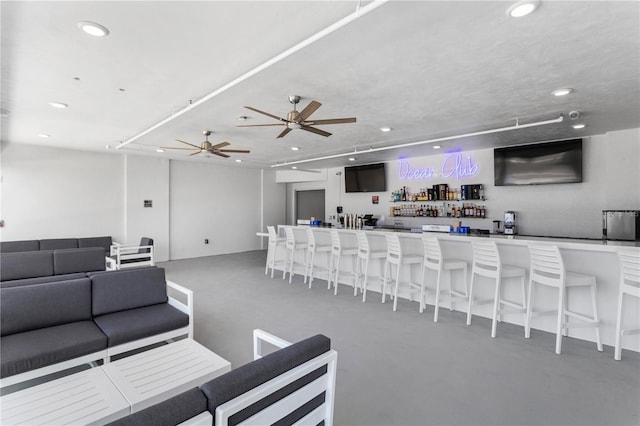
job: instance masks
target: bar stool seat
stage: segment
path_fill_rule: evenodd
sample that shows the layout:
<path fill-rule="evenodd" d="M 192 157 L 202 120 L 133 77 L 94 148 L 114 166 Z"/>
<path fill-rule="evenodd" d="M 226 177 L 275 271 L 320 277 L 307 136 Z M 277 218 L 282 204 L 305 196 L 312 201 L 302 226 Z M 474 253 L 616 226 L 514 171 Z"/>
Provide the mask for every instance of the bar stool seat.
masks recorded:
<path fill-rule="evenodd" d="M 621 337 L 624 335 L 640 334 L 640 329 L 628 330 L 623 330 L 623 307 L 625 295 L 640 298 L 640 253 L 627 250 L 622 250 L 618 253 L 620 265 L 620 280 L 617 312 L 615 345 L 614 360 L 621 360 Z"/>
<path fill-rule="evenodd" d="M 484 242 L 472 241 L 473 255 L 473 262 L 469 292 L 469 303 L 467 313 L 467 325 L 471 325 L 472 311 L 473 304 L 479 305 L 493 301 L 492 324 L 491 337 L 495 338 L 496 332 L 497 322 L 501 320 L 502 309 L 502 305 L 508 306 L 514 310 L 512 312 L 526 313 L 526 297 L 525 292 L 526 269 L 524 268 L 502 263 L 495 241 L 488 241 Z M 476 301 L 473 294 L 475 281 L 477 276 L 488 278 L 495 281 L 494 297 L 490 299 Z M 521 301 L 520 303 L 507 300 L 502 297 L 503 280 L 507 278 L 519 278 L 521 287 Z"/>
<path fill-rule="evenodd" d="M 265 270 L 265 275 L 267 275 L 270 267 L 271 271 L 271 279 L 274 275 L 274 271 L 277 261 L 276 262 L 278 248 L 280 247 L 284 248 L 285 244 L 286 238 L 282 237 L 278 237 L 274 226 L 267 226 L 268 234 L 268 246 L 266 263 Z M 284 269 L 284 260 L 283 262 L 283 271 Z"/>
<path fill-rule="evenodd" d="M 539 312 L 533 312 L 534 284 L 539 284 L 557 288 L 559 292 L 557 314 L 556 339 L 556 353 L 561 354 L 562 335 L 571 327 L 595 327 L 597 351 L 603 351 L 600 338 L 599 321 L 597 312 L 596 291 L 596 278 L 592 276 L 566 271 L 561 254 L 557 246 L 549 245 L 530 245 L 529 248 L 531 260 L 529 285 L 527 301 L 527 312 L 525 318 L 525 338 L 530 338 L 530 328 L 531 318 L 534 313 L 543 314 L 549 313 L 549 311 Z M 568 310 L 567 298 L 569 289 L 576 289 L 581 287 L 586 288 L 590 291 L 592 306 L 592 317 Z M 584 322 L 579 325 L 569 322 L 570 317 Z"/>
<path fill-rule="evenodd" d="M 334 289 L 334 294 L 337 295 L 340 273 L 340 263 L 342 258 L 347 257 L 351 257 L 355 260 L 358 253 L 358 247 L 354 247 L 346 246 L 343 242 L 340 233 L 334 229 L 330 229 L 331 243 L 331 253 L 329 270 L 328 289 L 330 289 L 333 281 Z M 352 273 L 353 277 L 353 286 L 356 287 L 355 266 Z"/>
<path fill-rule="evenodd" d="M 285 279 L 287 270 L 288 268 L 289 276 L 289 283 L 291 283 L 294 272 L 294 264 L 298 264 L 304 268 L 304 263 L 301 261 L 296 262 L 295 257 L 296 252 L 306 251 L 307 246 L 307 242 L 297 237 L 292 227 L 285 227 L 285 255 L 284 262 L 285 266 L 283 272 L 283 279 Z M 303 256 L 303 258 L 307 256 Z"/>
<path fill-rule="evenodd" d="M 387 253 L 386 249 L 372 250 L 368 234 L 364 231 L 357 231 L 356 234 L 358 241 L 358 250 L 356 262 L 356 285 L 354 288 L 354 296 L 356 296 L 359 287 L 363 296 L 361 301 L 365 302 L 369 275 L 369 261 L 372 259 L 382 260 L 386 258 Z"/>
<path fill-rule="evenodd" d="M 398 236 L 393 233 L 386 233 L 387 251 L 385 261 L 385 268 L 382 289 L 382 303 L 386 302 L 386 290 L 392 278 L 392 265 L 396 265 L 396 275 L 393 293 L 393 311 L 397 311 L 398 293 L 402 266 L 410 266 L 416 264 L 421 264 L 423 259 L 422 255 L 410 255 L 404 254 Z M 410 291 L 409 295 L 410 301 L 412 300 L 411 291 L 420 289 L 420 285 L 411 281 L 411 271 L 410 269 L 408 282 Z"/>
<path fill-rule="evenodd" d="M 328 267 L 322 267 L 315 264 L 315 255 L 318 253 L 324 253 L 330 256 L 332 246 L 328 243 L 324 244 L 316 239 L 315 231 L 311 228 L 307 228 L 307 248 L 305 264 L 304 283 L 306 283 L 309 279 L 309 288 L 311 288 L 314 278 L 315 267 L 321 269 L 328 273 L 329 269 Z"/>
<path fill-rule="evenodd" d="M 443 258 L 440 242 L 436 237 L 425 235 L 422 236 L 424 250 L 420 304 L 420 313 L 424 312 L 427 289 L 426 286 L 426 272 L 428 269 L 436 272 L 436 282 L 434 312 L 434 322 L 438 322 L 438 318 L 441 292 L 448 291 L 449 295 L 450 309 L 453 312 L 456 299 L 462 299 L 467 300 L 468 296 L 467 285 L 468 263 L 463 259 Z M 464 279 L 464 291 L 454 289 L 453 272 L 457 270 L 462 271 Z M 449 270 L 449 289 L 442 289 L 442 273 Z"/>

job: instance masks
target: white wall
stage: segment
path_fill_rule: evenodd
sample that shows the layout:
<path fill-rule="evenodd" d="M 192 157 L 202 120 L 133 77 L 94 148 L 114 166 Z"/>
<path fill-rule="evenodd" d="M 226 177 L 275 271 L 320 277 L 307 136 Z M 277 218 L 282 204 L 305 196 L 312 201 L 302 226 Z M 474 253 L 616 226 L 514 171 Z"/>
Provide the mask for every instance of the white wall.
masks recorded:
<path fill-rule="evenodd" d="M 124 219 L 125 215 L 123 194 L 124 188 L 124 161 L 122 156 L 97 153 L 2 143 L 1 171 L 2 181 L 0 186 L 1 216 L 6 225 L 0 230 L 2 241 L 10 240 L 100 236 L 109 235 L 118 240 L 125 238 Z"/>
<path fill-rule="evenodd" d="M 131 244 L 139 242 L 141 237 L 150 237 L 154 239 L 154 254 L 156 262 L 169 260 L 169 205 L 170 201 L 169 194 L 169 159 L 132 155 L 125 155 L 126 192 L 125 196 L 126 204 L 125 224 L 126 234 L 126 242 Z M 152 200 L 152 208 L 144 207 L 144 200 Z"/>
<path fill-rule="evenodd" d="M 170 238 L 171 242 L 170 255 L 171 259 L 187 258 L 260 249 L 260 240 L 255 235 L 261 226 L 261 170 L 246 169 L 182 161 L 171 161 L 170 191 L 171 195 L 170 212 Z M 204 244 L 204 239 L 209 239 L 209 245 Z"/>
<path fill-rule="evenodd" d="M 343 168 L 329 169 L 325 182 L 292 183 L 287 185 L 287 217 L 290 224 L 293 220 L 296 191 L 308 189 L 326 189 L 326 218 L 336 215 L 336 207 L 342 204 L 344 213 L 373 214 L 380 218 L 380 223 L 392 224 L 399 219 L 407 228 L 425 223 L 451 224 L 452 220 L 448 218 L 394 218 L 389 216 L 389 210 L 394 204 L 389 202 L 392 190 L 407 186 L 411 192 L 443 182 L 455 187 L 464 184 L 483 184 L 487 201 L 474 203 L 486 205 L 488 219 L 462 219 L 464 225 L 474 228 L 491 229 L 493 220 L 503 220 L 504 211 L 513 210 L 517 212 L 519 234 L 596 238 L 601 238 L 601 210 L 606 209 L 640 209 L 640 129 L 633 129 L 585 138 L 583 146 L 583 183 L 530 186 L 494 186 L 493 159 L 493 149 L 464 152 L 464 157 L 470 155 L 478 170 L 476 175 L 458 180 L 453 177 L 443 178 L 440 172 L 447 153 L 407 159 L 413 168 L 433 168 L 439 175 L 429 180 L 401 180 L 398 175 L 399 161 L 387 162 L 387 191 L 379 193 L 344 193 L 344 174 L 337 175 Z M 372 195 L 379 195 L 379 205 L 372 204 Z M 434 206 L 434 202 L 425 204 Z"/>
<path fill-rule="evenodd" d="M 100 153 L 17 145 L 3 144 L 1 154 L 0 216 L 5 222 L 5 227 L 0 229 L 0 236 L 4 241 L 28 239 L 78 237 L 110 235 L 118 242 L 135 243 L 144 235 L 155 239 L 157 261 L 261 249 L 261 239 L 254 234 L 268 225 L 284 223 L 285 214 L 285 185 L 276 183 L 274 171 L 221 166 L 217 164 L 186 162 L 118 153 Z M 143 200 L 153 200 L 153 208 L 143 208 Z M 209 245 L 204 245 L 204 238 L 211 240 Z"/>

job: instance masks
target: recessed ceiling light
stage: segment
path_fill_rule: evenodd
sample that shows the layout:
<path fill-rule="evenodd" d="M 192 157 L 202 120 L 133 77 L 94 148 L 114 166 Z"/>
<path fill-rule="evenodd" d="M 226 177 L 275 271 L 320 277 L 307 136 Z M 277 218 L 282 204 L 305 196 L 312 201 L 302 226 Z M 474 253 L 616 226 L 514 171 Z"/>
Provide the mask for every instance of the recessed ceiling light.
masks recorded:
<path fill-rule="evenodd" d="M 87 21 L 80 21 L 77 25 L 81 30 L 90 35 L 98 37 L 101 37 L 109 35 L 109 30 L 102 25 L 93 22 Z"/>
<path fill-rule="evenodd" d="M 162 149 L 158 148 L 160 149 L 156 149 L 156 152 L 160 153 L 164 153 L 165 151 L 166 150 Z"/>
<path fill-rule="evenodd" d="M 379 129 L 383 132 L 390 132 L 392 129 L 389 127 L 382 127 Z"/>
<path fill-rule="evenodd" d="M 68 106 L 67 104 L 59 102 L 49 102 L 49 105 L 53 107 L 63 109 L 63 108 L 67 108 Z"/>
<path fill-rule="evenodd" d="M 573 89 L 569 88 L 560 88 L 562 89 L 557 89 L 552 92 L 553 95 L 557 97 L 560 97 L 565 96 L 571 93 L 572 93 Z"/>
<path fill-rule="evenodd" d="M 42 133 L 38 135 L 39 137 L 44 138 L 49 138 L 50 136 L 51 135 L 47 134 Z"/>
<path fill-rule="evenodd" d="M 292 146 L 290 149 L 293 151 L 298 151 L 300 148 L 296 146 Z"/>
<path fill-rule="evenodd" d="M 353 157 L 348 158 L 349 161 L 355 161 L 355 158 Z"/>
<path fill-rule="evenodd" d="M 525 16 L 531 13 L 536 10 L 540 3 L 540 0 L 522 0 L 512 5 L 507 9 L 506 14 L 509 16 L 516 18 Z"/>
<path fill-rule="evenodd" d="M 582 129 L 586 127 L 586 125 L 584 124 L 576 124 L 572 126 L 575 129 Z"/>
<path fill-rule="evenodd" d="M 297 166 L 292 166 L 292 169 L 296 170 L 297 168 Z"/>
<path fill-rule="evenodd" d="M 439 149 L 442 147 L 439 145 L 435 145 L 434 144 L 433 149 Z"/>
<path fill-rule="evenodd" d="M 240 163 L 243 161 L 240 159 L 236 159 L 235 161 L 236 163 Z"/>

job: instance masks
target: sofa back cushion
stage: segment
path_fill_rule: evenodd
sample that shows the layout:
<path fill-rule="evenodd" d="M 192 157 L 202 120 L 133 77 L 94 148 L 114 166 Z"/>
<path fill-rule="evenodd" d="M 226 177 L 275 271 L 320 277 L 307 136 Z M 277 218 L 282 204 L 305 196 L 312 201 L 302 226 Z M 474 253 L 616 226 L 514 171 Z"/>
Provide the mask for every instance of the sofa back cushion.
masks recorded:
<path fill-rule="evenodd" d="M 0 242 L 0 253 L 20 252 L 31 251 L 37 251 L 40 249 L 38 240 L 23 240 L 21 241 L 8 241 Z"/>
<path fill-rule="evenodd" d="M 33 330 L 80 321 L 91 320 L 91 283 L 89 278 L 82 278 L 72 280 L 7 288 L 0 288 L 0 335 L 4 336 Z"/>
<path fill-rule="evenodd" d="M 111 236 L 105 236 L 102 237 L 78 238 L 78 247 L 81 248 L 96 247 L 100 247 L 104 249 L 105 255 L 110 255 L 110 248 L 112 244 L 112 240 Z"/>
<path fill-rule="evenodd" d="M 202 385 L 201 390 L 206 395 L 208 402 L 208 410 L 213 414 L 218 406 L 308 361 L 330 350 L 330 339 L 323 335 L 318 334 L 272 353 L 252 362 L 239 367 Z M 233 423 L 241 422 L 287 395 L 316 379 L 326 372 L 326 365 L 317 370 L 283 388 L 280 393 L 272 394 L 232 416 Z"/>
<path fill-rule="evenodd" d="M 92 307 L 94 316 L 107 314 L 167 302 L 165 271 L 161 268 L 148 268 L 149 269 L 122 270 L 109 273 L 91 275 L 92 289 Z"/>
<path fill-rule="evenodd" d="M 64 239 L 44 239 L 40 240 L 40 250 L 54 250 L 59 249 L 78 248 L 78 238 L 66 238 Z"/>
<path fill-rule="evenodd" d="M 66 249 L 54 250 L 53 256 L 54 262 L 54 274 L 57 275 L 81 272 L 88 272 L 105 270 L 106 268 L 104 248 L 98 247 L 90 247 L 88 248 Z"/>
<path fill-rule="evenodd" d="M 0 253 L 0 281 L 5 281 L 53 275 L 54 271 L 53 262 L 53 251 L 33 251 L 29 252 Z"/>

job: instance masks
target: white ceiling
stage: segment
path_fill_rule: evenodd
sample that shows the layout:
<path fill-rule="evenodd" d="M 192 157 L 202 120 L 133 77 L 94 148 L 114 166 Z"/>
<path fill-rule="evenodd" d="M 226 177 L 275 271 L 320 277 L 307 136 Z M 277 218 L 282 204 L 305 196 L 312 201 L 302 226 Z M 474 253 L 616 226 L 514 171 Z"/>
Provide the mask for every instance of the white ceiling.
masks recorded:
<path fill-rule="evenodd" d="M 543 1 L 537 12 L 517 20 L 504 14 L 511 3 L 502 1 L 393 1 L 382 4 L 352 1 L 144 1 L 60 2 L 4 1 L 0 4 L 2 24 L 2 141 L 105 152 L 136 153 L 243 167 L 267 167 L 275 164 L 511 126 L 566 116 L 562 123 L 440 142 L 444 149 L 474 149 L 577 137 L 640 126 L 640 3 L 607 1 Z M 334 134 L 327 138 L 298 129 L 277 140 L 281 127 L 237 128 L 238 124 L 273 124 L 275 120 L 243 108 L 246 104 L 285 118 L 290 109 L 288 95 L 301 95 L 300 110 L 312 99 L 324 104 L 310 118 L 315 119 L 357 117 L 357 123 L 317 126 Z M 227 141 L 235 148 L 250 148 L 251 154 L 233 154 L 231 159 L 190 157 L 188 151 L 154 152 L 160 146 L 181 146 L 175 138 L 200 145 L 203 129 L 213 130 L 212 143 Z M 223 91 L 225 86 L 311 36 L 355 13 L 358 5 L 365 14 Z M 358 163 L 439 152 L 426 145 L 355 155 Z M 77 22 L 85 20 L 101 23 L 111 31 L 107 38 L 90 37 L 78 29 Z M 344 156 L 329 160 L 302 163 L 300 167 L 328 167 L 349 163 Z M 173 119 L 116 150 L 117 146 L 173 115 Z M 575 92 L 561 99 L 550 95 L 552 89 L 571 87 Z M 56 109 L 47 104 L 51 101 L 65 102 L 70 108 Z M 581 111 L 580 120 L 569 120 L 569 111 Z M 570 126 L 580 121 L 586 128 L 577 132 Z M 390 126 L 394 131 L 381 133 L 381 126 Z M 203 102 L 204 97 L 216 91 L 220 93 Z M 52 136 L 46 140 L 38 136 L 42 132 Z M 191 101 L 200 104 L 184 111 Z"/>

